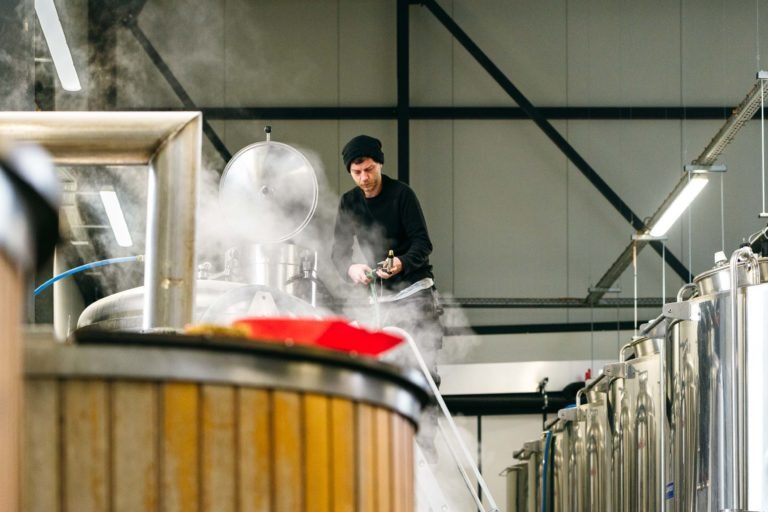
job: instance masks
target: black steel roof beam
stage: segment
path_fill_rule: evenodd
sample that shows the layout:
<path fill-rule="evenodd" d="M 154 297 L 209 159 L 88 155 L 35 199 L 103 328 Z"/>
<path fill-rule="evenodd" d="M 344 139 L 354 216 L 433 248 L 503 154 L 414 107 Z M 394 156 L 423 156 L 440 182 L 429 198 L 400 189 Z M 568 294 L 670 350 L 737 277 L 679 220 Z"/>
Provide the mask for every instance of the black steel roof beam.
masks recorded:
<path fill-rule="evenodd" d="M 257 120 L 270 119 L 293 120 L 393 120 L 398 118 L 398 106 L 338 107 L 310 106 L 304 107 L 256 107 L 197 107 L 208 120 Z M 635 107 L 631 106 L 609 107 L 594 107 L 538 107 L 539 112 L 548 119 L 575 120 L 724 120 L 732 107 Z M 527 114 L 519 107 L 438 106 L 432 107 L 409 106 L 408 113 L 410 119 L 429 120 L 530 120 Z M 138 108 L 133 110 L 151 110 L 156 111 L 183 110 L 165 106 L 153 108 Z"/>
<path fill-rule="evenodd" d="M 123 19 L 123 24 L 129 29 L 136 40 L 171 87 L 177 96 L 181 101 L 185 110 L 199 111 L 201 110 L 194 102 L 144 32 L 138 25 L 135 15 L 130 14 Z M 223 160 L 227 163 L 232 157 L 231 153 L 206 118 L 205 113 L 203 113 L 203 131 Z"/>
<path fill-rule="evenodd" d="M 566 156 L 603 195 L 636 230 L 644 228 L 642 220 L 612 189 L 539 111 L 526 97 L 441 7 L 433 0 L 426 0 L 422 2 L 476 61 L 517 104 L 525 113 Z"/>
<path fill-rule="evenodd" d="M 631 298 L 603 298 L 591 305 L 585 298 L 447 298 L 443 297 L 440 302 L 442 306 L 448 308 L 479 309 L 571 309 L 604 308 L 613 309 L 622 308 L 634 308 L 636 299 Z M 674 302 L 675 297 L 669 297 L 664 301 L 657 297 L 641 297 L 636 300 L 637 308 L 662 308 L 665 303 Z"/>
<path fill-rule="evenodd" d="M 647 228 L 642 220 L 597 173 L 554 127 L 474 42 L 438 4 L 435 0 L 423 0 L 422 2 L 453 36 L 490 75 L 497 83 L 523 110 L 610 203 L 633 227 L 637 231 L 641 231 Z M 671 263 L 674 271 L 685 281 L 690 274 L 680 260 L 670 251 L 666 251 L 666 261 Z M 662 251 L 659 244 L 653 244 L 654 249 L 661 255 Z"/>
<path fill-rule="evenodd" d="M 444 336 L 489 335 L 525 334 L 546 333 L 592 332 L 603 331 L 634 330 L 636 326 L 633 321 L 613 321 L 609 322 L 593 322 L 559 323 L 491 325 L 478 325 L 447 327 L 443 330 Z"/>

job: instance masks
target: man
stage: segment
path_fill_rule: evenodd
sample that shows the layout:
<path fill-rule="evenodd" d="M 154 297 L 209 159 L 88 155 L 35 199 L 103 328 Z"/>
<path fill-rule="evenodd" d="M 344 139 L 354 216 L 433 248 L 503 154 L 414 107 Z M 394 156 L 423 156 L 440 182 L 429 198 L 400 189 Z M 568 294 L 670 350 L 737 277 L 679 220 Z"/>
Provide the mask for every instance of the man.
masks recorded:
<path fill-rule="evenodd" d="M 432 247 L 423 213 L 415 193 L 406 184 L 382 174 L 384 156 L 380 140 L 366 135 L 359 135 L 350 140 L 342 150 L 343 163 L 357 186 L 341 196 L 334 232 L 332 258 L 340 274 L 355 284 L 368 285 L 375 278 L 388 294 L 380 300 L 383 313 L 382 326 L 391 325 L 403 328 L 413 336 L 434 376 L 436 376 L 436 351 L 442 346 L 442 328 L 439 321 L 440 309 L 433 280 L 432 267 L 428 261 Z M 353 261 L 353 248 L 356 237 L 365 261 Z"/>

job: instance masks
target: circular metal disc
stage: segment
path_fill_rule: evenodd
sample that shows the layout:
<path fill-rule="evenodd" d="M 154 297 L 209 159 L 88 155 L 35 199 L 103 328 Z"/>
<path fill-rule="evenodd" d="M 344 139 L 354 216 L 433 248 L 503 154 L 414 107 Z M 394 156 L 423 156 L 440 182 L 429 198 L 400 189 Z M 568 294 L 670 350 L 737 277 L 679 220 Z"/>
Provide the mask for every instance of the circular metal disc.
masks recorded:
<path fill-rule="evenodd" d="M 318 181 L 313 167 L 303 154 L 289 145 L 271 141 L 264 141 L 247 146 L 237 153 L 226 166 L 219 185 L 219 199 L 222 209 L 229 222 L 237 227 L 240 235 L 254 242 L 278 242 L 287 240 L 299 233 L 310 221 L 316 209 L 318 201 Z"/>

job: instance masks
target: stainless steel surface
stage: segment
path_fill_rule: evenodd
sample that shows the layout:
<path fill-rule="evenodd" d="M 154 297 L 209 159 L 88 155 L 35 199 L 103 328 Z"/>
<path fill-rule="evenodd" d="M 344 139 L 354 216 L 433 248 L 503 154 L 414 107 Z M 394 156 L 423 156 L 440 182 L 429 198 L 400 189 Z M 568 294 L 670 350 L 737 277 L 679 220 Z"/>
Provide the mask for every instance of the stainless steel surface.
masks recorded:
<path fill-rule="evenodd" d="M 587 485 L 586 490 L 586 502 L 588 510 L 611 510 L 611 497 L 609 492 L 612 470 L 611 466 L 612 440 L 608 422 L 608 403 L 606 390 L 607 378 L 603 377 L 595 380 L 592 385 L 587 387 L 587 402 L 585 406 L 585 441 Z"/>
<path fill-rule="evenodd" d="M 571 443 L 570 436 L 570 429 L 567 421 L 560 419 L 551 426 L 552 438 L 550 446 L 551 454 L 550 460 L 552 465 L 551 487 L 549 487 L 548 495 L 547 499 L 550 504 L 548 509 L 554 512 L 569 512 L 570 508 L 569 498 L 571 492 L 569 474 L 569 464 Z"/>
<path fill-rule="evenodd" d="M 300 299 L 286 293 L 267 287 L 227 281 L 209 280 L 198 280 L 196 288 L 196 299 L 193 323 L 216 323 L 225 326 L 237 319 L 249 316 L 265 316 L 258 313 L 263 309 L 256 302 L 263 300 L 269 300 L 271 314 L 292 317 L 317 317 L 323 315 L 323 311 Z M 104 330 L 137 332 L 142 330 L 143 321 L 144 287 L 138 287 L 113 294 L 94 302 L 83 311 L 77 323 L 77 328 L 92 327 Z"/>
<path fill-rule="evenodd" d="M 759 284 L 759 268 L 756 257 L 748 246 L 734 251 L 730 259 L 729 272 L 730 282 L 729 286 L 730 296 L 730 337 L 725 346 L 724 366 L 730 374 L 730 378 L 724 381 L 723 398 L 725 443 L 726 453 L 724 471 L 726 476 L 723 491 L 723 508 L 740 510 L 745 509 L 746 501 L 746 409 L 746 336 L 743 332 L 743 318 L 739 313 L 740 277 L 737 273 L 737 267 L 744 267 L 748 274 L 749 284 Z"/>
<path fill-rule="evenodd" d="M 615 511 L 627 511 L 634 510 L 636 482 L 636 453 L 634 433 L 632 426 L 634 418 L 634 405 L 632 401 L 632 396 L 626 389 L 625 382 L 634 378 L 634 372 L 631 365 L 620 363 L 620 365 L 610 383 L 608 394 L 608 421 L 612 442 L 611 466 L 612 470 L 611 479 L 611 502 Z"/>
<path fill-rule="evenodd" d="M 587 504 L 587 468 L 586 445 L 586 405 L 582 405 L 575 408 L 575 412 L 573 420 L 568 422 L 566 427 L 569 431 L 569 457 L 568 462 L 570 496 L 568 510 L 575 512 L 586 512 L 590 511 Z"/>
<path fill-rule="evenodd" d="M 316 252 L 304 247 L 286 243 L 276 244 L 258 244 L 254 243 L 231 248 L 225 253 L 225 268 L 229 269 L 231 280 L 247 283 L 267 286 L 293 294 L 295 286 L 291 279 L 302 274 L 302 262 L 309 261 L 312 265 L 311 271 L 317 271 L 317 257 Z"/>
<path fill-rule="evenodd" d="M 83 311 L 77 322 L 77 328 L 90 326 L 105 330 L 140 331 L 143 326 L 142 320 L 144 308 L 144 287 L 137 287 L 113 294 L 92 303 Z M 226 293 L 232 290 L 245 286 L 244 284 L 225 281 L 211 280 L 199 280 L 196 287 L 194 322 L 200 322 L 208 308 Z"/>
<path fill-rule="evenodd" d="M 732 281 L 731 276 L 731 264 L 723 264 L 700 274 L 695 277 L 693 281 L 698 287 L 699 295 L 709 295 L 730 290 Z M 738 278 L 738 286 L 761 283 L 761 267 L 768 266 L 768 263 L 763 262 L 753 258 L 746 260 L 739 260 L 735 274 Z"/>
<path fill-rule="evenodd" d="M 192 320 L 194 304 L 195 268 L 195 220 L 202 142 L 202 124 L 200 115 L 196 115 L 160 147 L 150 162 L 147 198 L 147 229 L 145 255 L 146 259 L 144 285 L 145 291 L 143 329 L 147 331 L 158 329 L 181 329 Z"/>
<path fill-rule="evenodd" d="M 149 290 L 144 305 L 144 330 L 163 329 L 178 330 L 191 321 L 194 296 L 194 279 L 196 194 L 202 145 L 201 114 L 196 112 L 0 112 L 0 138 L 37 143 L 49 151 L 56 163 L 76 165 L 149 165 L 151 170 L 148 186 L 148 209 L 145 268 L 145 287 Z"/>
<path fill-rule="evenodd" d="M 540 480 L 541 448 L 541 443 L 540 439 L 525 442 L 523 448 L 514 454 L 516 458 L 526 463 L 527 471 L 526 481 L 527 483 L 526 489 L 525 506 L 524 510 L 527 512 L 539 512 L 541 508 Z"/>
<path fill-rule="evenodd" d="M 768 349 L 768 283 L 764 282 L 766 264 L 744 249 L 733 254 L 730 267 L 721 265 L 697 278 L 698 295 L 679 294 L 680 302 L 665 305 L 666 328 L 663 337 L 637 337 L 620 349 L 620 362 L 606 365 L 601 375 L 577 393 L 577 408 L 559 410 L 557 423 L 550 425 L 556 462 L 560 430 L 568 431 L 570 452 L 568 470 L 569 491 L 568 510 L 672 511 L 679 512 L 768 511 L 768 426 L 765 419 L 768 412 Z M 553 478 L 552 505 L 556 507 L 555 489 L 559 479 Z M 700 294 L 703 290 L 720 290 L 716 293 Z M 602 451 L 610 451 L 607 463 Z"/>
<path fill-rule="evenodd" d="M 225 347 L 175 348 L 171 346 L 144 346 L 120 344 L 76 345 L 56 343 L 51 340 L 25 343 L 25 373 L 27 379 L 78 378 L 116 378 L 158 381 L 181 381 L 240 385 L 328 394 L 371 403 L 391 409 L 417 423 L 422 406 L 427 397 L 426 387 L 422 376 L 414 370 L 400 369 L 369 358 L 360 358 L 337 352 L 286 347 L 268 342 L 251 342 L 252 348 L 239 346 L 236 350 Z"/>
<path fill-rule="evenodd" d="M 663 511 L 664 487 L 661 481 L 662 465 L 662 436 L 666 434 L 660 426 L 663 421 L 663 412 L 661 392 L 660 358 L 656 342 L 652 345 L 646 342 L 640 345 L 645 348 L 654 347 L 654 352 L 646 352 L 628 363 L 633 366 L 636 377 L 629 383 L 625 380 L 625 386 L 630 388 L 631 397 L 630 402 L 633 406 L 632 416 L 634 428 L 635 464 L 636 511 Z"/>
<path fill-rule="evenodd" d="M 201 116 L 196 112 L 60 112 L 0 112 L 0 138 L 39 144 L 51 153 L 55 163 L 67 165 L 147 165 L 163 145 L 171 143 L 180 129 Z"/>
<path fill-rule="evenodd" d="M 313 167 L 302 153 L 289 145 L 272 141 L 266 141 L 249 145 L 238 152 L 226 166 L 220 182 L 219 196 L 223 211 L 243 239 L 254 242 L 271 243 L 288 240 L 300 232 L 309 223 L 316 209 L 318 200 L 318 182 Z"/>
<path fill-rule="evenodd" d="M 746 450 L 746 462 L 744 466 L 746 509 L 764 511 L 768 510 L 768 339 L 768 283 L 746 288 L 746 301 L 744 329 L 746 336 L 745 350 L 746 366 L 746 394 L 744 403 L 746 436 L 745 440 Z"/>
<path fill-rule="evenodd" d="M 501 476 L 506 476 L 507 494 L 507 512 L 527 512 L 527 504 L 526 500 L 527 494 L 527 463 L 519 463 L 505 469 Z"/>

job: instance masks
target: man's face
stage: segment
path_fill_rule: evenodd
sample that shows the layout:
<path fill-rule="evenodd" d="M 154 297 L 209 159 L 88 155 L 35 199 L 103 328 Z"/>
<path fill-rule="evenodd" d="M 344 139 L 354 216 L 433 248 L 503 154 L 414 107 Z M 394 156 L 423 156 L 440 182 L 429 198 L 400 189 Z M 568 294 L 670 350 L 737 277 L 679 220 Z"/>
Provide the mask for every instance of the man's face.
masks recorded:
<path fill-rule="evenodd" d="M 350 165 L 350 174 L 357 185 L 364 193 L 366 197 L 375 197 L 381 190 L 382 183 L 381 172 L 382 164 L 375 162 L 370 156 L 355 162 Z"/>

